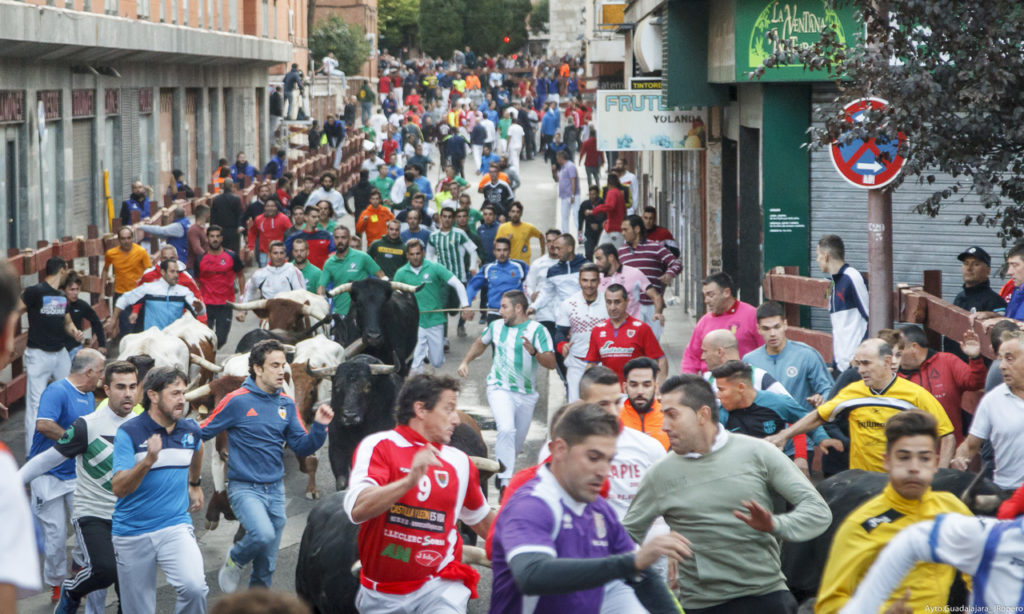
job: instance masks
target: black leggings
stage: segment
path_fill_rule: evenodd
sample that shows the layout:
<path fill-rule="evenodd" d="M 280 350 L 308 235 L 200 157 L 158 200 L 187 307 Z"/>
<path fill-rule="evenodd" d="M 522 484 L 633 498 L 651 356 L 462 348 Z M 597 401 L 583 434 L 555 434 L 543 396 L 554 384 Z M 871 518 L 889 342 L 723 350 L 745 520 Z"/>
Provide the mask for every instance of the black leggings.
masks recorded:
<path fill-rule="evenodd" d="M 74 600 L 82 600 L 92 591 L 109 588 L 113 583 L 117 591 L 117 569 L 111 534 L 112 520 L 87 516 L 73 520 L 85 560 L 85 565 L 76 575 L 65 580 L 61 588 Z"/>

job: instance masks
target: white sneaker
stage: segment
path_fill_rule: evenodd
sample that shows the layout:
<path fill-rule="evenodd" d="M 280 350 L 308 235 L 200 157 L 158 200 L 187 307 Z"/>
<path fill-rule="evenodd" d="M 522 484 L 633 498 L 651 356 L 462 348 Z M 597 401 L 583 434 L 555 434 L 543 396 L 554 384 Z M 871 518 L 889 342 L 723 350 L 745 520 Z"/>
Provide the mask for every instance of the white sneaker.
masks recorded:
<path fill-rule="evenodd" d="M 231 558 L 229 552 L 218 574 L 218 581 L 220 588 L 223 593 L 232 593 L 237 590 L 243 571 L 243 567 L 237 565 Z"/>

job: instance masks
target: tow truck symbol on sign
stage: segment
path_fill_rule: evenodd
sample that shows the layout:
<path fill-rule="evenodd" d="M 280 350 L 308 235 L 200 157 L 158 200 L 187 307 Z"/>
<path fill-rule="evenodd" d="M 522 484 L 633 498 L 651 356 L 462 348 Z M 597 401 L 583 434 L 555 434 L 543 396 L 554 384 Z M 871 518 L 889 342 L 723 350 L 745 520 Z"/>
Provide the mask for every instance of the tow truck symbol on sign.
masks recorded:
<path fill-rule="evenodd" d="M 843 178 L 856 187 L 872 189 L 887 185 L 897 178 L 905 161 L 898 153 L 899 146 L 905 139 L 901 132 L 898 141 L 872 139 L 866 142 L 858 139 L 845 143 L 835 142 L 831 148 L 830 157 L 836 169 Z M 885 109 L 889 104 L 882 99 L 867 98 L 855 101 L 844 107 L 846 121 L 852 123 L 865 121 L 867 111 Z"/>

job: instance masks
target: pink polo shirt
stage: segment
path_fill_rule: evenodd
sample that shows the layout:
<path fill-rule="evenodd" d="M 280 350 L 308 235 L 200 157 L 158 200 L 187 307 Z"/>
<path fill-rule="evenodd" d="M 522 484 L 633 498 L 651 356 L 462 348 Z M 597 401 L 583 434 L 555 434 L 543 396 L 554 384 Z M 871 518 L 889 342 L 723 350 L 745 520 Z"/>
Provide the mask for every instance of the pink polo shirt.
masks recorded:
<path fill-rule="evenodd" d="M 618 272 L 609 276 L 603 275 L 598 288 L 602 300 L 607 287 L 613 284 L 620 284 L 626 288 L 629 298 L 629 304 L 627 308 L 628 315 L 639 319 L 641 306 L 640 298 L 644 295 L 647 289 L 651 284 L 648 278 L 641 270 L 624 264 Z"/>
<path fill-rule="evenodd" d="M 739 356 L 744 356 L 749 352 L 763 345 L 763 340 L 757 331 L 756 310 L 753 306 L 737 300 L 731 309 L 720 315 L 716 316 L 710 312 L 706 313 L 697 323 L 683 356 L 681 363 L 681 372 L 686 373 L 700 373 L 707 370 L 705 365 L 701 358 L 701 344 L 705 335 L 714 330 L 726 329 L 731 331 L 737 338 Z"/>

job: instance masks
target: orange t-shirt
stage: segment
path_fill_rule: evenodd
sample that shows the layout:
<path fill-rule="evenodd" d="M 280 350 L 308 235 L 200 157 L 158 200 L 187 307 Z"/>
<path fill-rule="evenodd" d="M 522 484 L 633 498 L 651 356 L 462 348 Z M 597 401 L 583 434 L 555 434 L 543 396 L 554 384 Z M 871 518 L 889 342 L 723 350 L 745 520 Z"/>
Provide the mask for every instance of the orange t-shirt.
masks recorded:
<path fill-rule="evenodd" d="M 643 414 L 639 414 L 631 405 L 627 398 L 619 417 L 623 427 L 635 429 L 657 439 L 668 451 L 669 447 L 668 435 L 662 430 L 664 417 L 661 408 L 660 401 L 655 400 L 650 410 Z"/>
<path fill-rule="evenodd" d="M 387 224 L 390 220 L 395 219 L 393 212 L 386 207 L 382 206 L 375 207 L 369 206 L 361 213 L 356 225 L 356 233 L 365 233 L 365 245 L 368 246 L 386 234 Z"/>
<path fill-rule="evenodd" d="M 478 189 L 483 189 L 486 185 L 490 183 L 490 174 L 485 174 L 478 184 Z M 505 181 L 503 182 L 509 183 L 509 177 L 504 173 L 499 171 L 498 177 L 500 181 Z"/>
<path fill-rule="evenodd" d="M 124 252 L 118 245 L 105 252 L 105 263 L 112 266 L 114 277 L 114 291 L 118 294 L 129 292 L 135 288 L 144 272 L 151 266 L 151 261 L 148 253 L 141 245 L 134 244 L 128 252 Z"/>
<path fill-rule="evenodd" d="M 465 78 L 466 85 L 466 89 L 470 90 L 475 89 L 481 89 L 481 84 L 480 80 L 478 76 L 474 74 L 470 74 Z"/>

